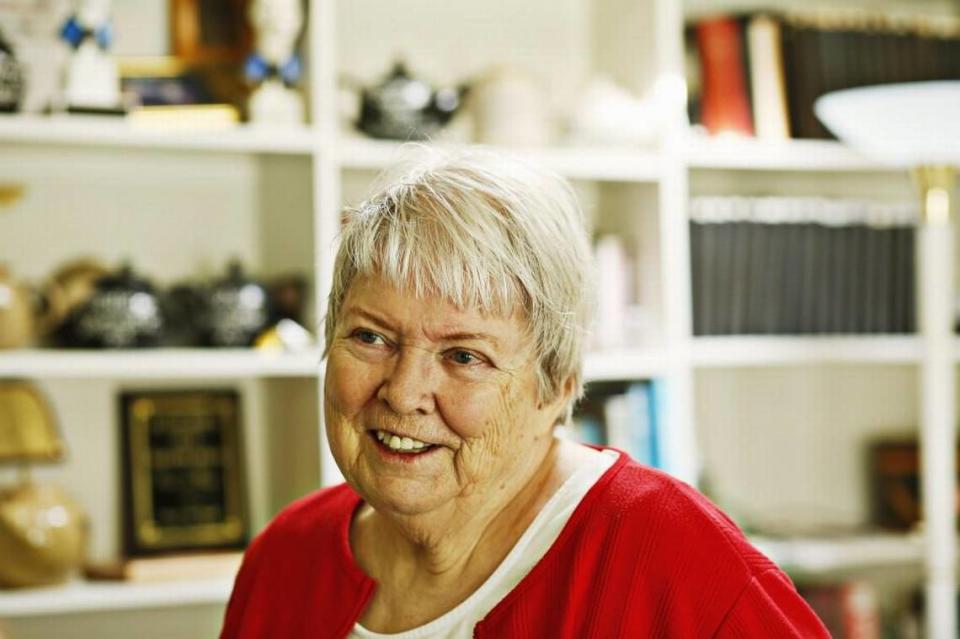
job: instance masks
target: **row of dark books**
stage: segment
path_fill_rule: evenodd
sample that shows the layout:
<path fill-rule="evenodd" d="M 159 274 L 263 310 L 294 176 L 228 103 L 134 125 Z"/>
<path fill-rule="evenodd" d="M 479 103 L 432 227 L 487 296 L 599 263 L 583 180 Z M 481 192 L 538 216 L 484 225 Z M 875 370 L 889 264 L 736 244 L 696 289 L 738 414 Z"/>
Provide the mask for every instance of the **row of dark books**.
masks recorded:
<path fill-rule="evenodd" d="M 703 196 L 690 200 L 691 268 L 695 335 L 758 334 L 910 333 L 915 331 L 915 235 L 917 206 L 904 203 L 875 203 L 847 199 Z"/>
<path fill-rule="evenodd" d="M 710 133 L 735 132 L 765 138 L 833 138 L 815 115 L 813 104 L 818 97 L 833 90 L 901 82 L 960 79 L 960 27 L 955 19 L 891 19 L 847 11 L 812 16 L 763 14 L 727 15 L 702 20 L 688 27 L 688 76 L 691 123 L 704 125 Z"/>
<path fill-rule="evenodd" d="M 665 407 L 665 382 L 657 379 L 648 381 L 592 383 L 588 386 L 585 398 L 581 402 L 575 414 L 571 430 L 567 435 L 573 439 L 584 443 L 610 446 L 624 451 L 640 463 L 670 472 L 674 471 L 666 430 Z"/>

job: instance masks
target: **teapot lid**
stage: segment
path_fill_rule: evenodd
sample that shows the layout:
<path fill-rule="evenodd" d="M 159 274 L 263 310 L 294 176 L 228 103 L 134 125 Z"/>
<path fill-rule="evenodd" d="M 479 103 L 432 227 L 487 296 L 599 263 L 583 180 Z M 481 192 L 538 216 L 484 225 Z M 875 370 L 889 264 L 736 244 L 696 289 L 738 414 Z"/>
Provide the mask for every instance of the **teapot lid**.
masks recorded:
<path fill-rule="evenodd" d="M 405 63 L 402 59 L 397 59 L 394 63 L 388 76 L 388 81 L 402 78 L 405 79 L 411 79 L 412 77 Z"/>
<path fill-rule="evenodd" d="M 135 272 L 130 262 L 124 261 L 116 272 L 105 276 L 98 279 L 96 285 L 98 290 L 124 290 L 148 292 L 152 291 L 152 287 L 147 280 L 139 277 Z"/>

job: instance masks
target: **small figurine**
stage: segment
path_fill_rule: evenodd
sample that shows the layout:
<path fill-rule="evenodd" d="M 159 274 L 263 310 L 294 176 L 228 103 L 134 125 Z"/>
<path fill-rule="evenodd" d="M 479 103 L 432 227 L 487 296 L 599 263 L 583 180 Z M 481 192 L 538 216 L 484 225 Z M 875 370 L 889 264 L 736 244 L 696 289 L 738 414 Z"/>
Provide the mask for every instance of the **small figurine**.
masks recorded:
<path fill-rule="evenodd" d="M 296 51 L 297 42 L 304 22 L 302 0 L 254 0 L 251 5 L 250 19 L 255 31 L 255 50 L 246 61 L 245 74 L 248 81 L 256 87 L 248 102 L 248 114 L 251 122 L 261 124 L 300 124 L 306 119 L 303 99 L 296 87 L 302 73 L 302 63 Z"/>
<path fill-rule="evenodd" d="M 115 110 L 121 107 L 119 80 L 116 62 L 108 53 L 113 37 L 110 15 L 110 0 L 78 0 L 76 12 L 62 25 L 60 36 L 73 49 L 67 66 L 64 96 L 67 108 L 83 110 Z"/>

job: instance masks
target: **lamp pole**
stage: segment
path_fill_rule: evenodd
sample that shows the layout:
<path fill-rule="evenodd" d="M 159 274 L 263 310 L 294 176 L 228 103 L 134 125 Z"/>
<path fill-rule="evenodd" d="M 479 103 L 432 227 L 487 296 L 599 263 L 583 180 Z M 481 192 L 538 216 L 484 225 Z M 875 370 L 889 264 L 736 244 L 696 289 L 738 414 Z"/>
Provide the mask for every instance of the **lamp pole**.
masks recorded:
<path fill-rule="evenodd" d="M 921 455 L 924 528 L 927 546 L 926 559 L 926 636 L 932 638 L 957 637 L 956 584 L 957 532 L 956 445 L 956 375 L 953 352 L 954 244 L 952 209 L 956 171 L 950 166 L 924 166 L 914 170 L 922 197 L 922 218 L 919 230 L 919 294 L 920 328 L 923 341 L 922 376 L 922 420 Z"/>

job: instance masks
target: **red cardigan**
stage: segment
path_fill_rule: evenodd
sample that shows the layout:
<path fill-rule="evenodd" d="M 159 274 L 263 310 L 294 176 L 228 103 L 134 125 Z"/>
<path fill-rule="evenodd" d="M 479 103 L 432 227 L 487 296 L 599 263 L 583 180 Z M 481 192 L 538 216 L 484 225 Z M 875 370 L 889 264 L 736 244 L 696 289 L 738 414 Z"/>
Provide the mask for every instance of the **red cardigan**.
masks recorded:
<path fill-rule="evenodd" d="M 474 636 L 501 639 L 510 637 L 605 638 L 617 637 L 830 638 L 825 628 L 795 590 L 788 577 L 748 543 L 733 523 L 697 491 L 663 473 L 643 466 L 622 455 L 583 498 L 552 547 L 530 573 L 475 627 Z M 361 499 L 347 484 L 319 491 L 287 507 L 249 546 L 226 612 L 221 639 L 345 637 L 361 615 L 377 585 L 356 566 L 348 537 L 350 521 Z"/>

